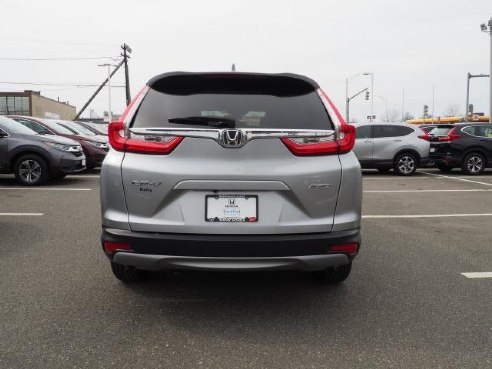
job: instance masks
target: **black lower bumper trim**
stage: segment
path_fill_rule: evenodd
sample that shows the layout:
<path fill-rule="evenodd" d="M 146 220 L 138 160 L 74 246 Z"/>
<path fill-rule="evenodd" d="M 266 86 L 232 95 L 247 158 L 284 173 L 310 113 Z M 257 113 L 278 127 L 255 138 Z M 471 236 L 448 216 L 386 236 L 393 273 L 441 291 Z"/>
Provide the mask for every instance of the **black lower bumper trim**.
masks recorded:
<path fill-rule="evenodd" d="M 361 243 L 360 229 L 325 233 L 266 235 L 219 235 L 197 234 L 170 234 L 137 232 L 108 228 L 103 228 L 101 242 L 108 241 L 130 243 L 134 252 L 141 254 L 210 257 L 271 257 L 317 255 L 330 254 L 329 247 L 333 245 L 352 243 Z"/>

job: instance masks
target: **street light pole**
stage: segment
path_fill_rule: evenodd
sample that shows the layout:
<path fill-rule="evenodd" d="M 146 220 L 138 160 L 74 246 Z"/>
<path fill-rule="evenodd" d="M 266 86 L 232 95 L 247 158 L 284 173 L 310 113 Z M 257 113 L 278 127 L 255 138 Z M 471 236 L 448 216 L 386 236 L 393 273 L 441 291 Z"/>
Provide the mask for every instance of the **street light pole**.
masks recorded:
<path fill-rule="evenodd" d="M 345 93 L 346 91 L 345 98 L 346 106 L 345 119 L 348 124 L 349 122 L 349 108 L 350 100 L 353 99 L 349 97 L 349 81 L 361 75 L 368 76 L 366 75 L 371 75 L 371 94 L 372 96 L 373 88 L 373 73 L 369 72 L 362 72 L 364 73 L 359 73 L 347 78 L 346 79 L 346 86 Z M 371 106 L 371 122 L 372 120 L 373 110 L 373 106 Z M 373 97 L 371 97 L 371 105 L 373 101 Z"/>
<path fill-rule="evenodd" d="M 432 118 L 436 117 L 435 116 L 435 84 L 433 84 L 432 87 Z"/>
<path fill-rule="evenodd" d="M 370 119 L 371 123 L 373 121 L 374 113 L 374 74 L 372 71 L 371 73 L 367 73 L 371 75 L 371 115 Z"/>
<path fill-rule="evenodd" d="M 468 122 L 469 114 L 469 99 L 470 81 L 473 78 L 489 77 L 490 76 L 486 74 L 482 74 L 472 75 L 472 74 L 468 72 L 467 75 L 467 81 L 466 100 L 465 111 L 464 118 L 464 122 Z M 489 120 L 490 122 L 490 118 L 489 116 Z"/>
<path fill-rule="evenodd" d="M 487 26 L 486 24 L 482 24 L 480 29 L 484 32 L 489 34 L 490 40 L 490 47 L 489 74 L 490 78 L 489 83 L 489 122 L 491 122 L 492 124 L 492 16 L 489 20 Z"/>
<path fill-rule="evenodd" d="M 111 68 L 112 64 L 105 63 L 107 64 L 101 64 L 97 66 L 103 67 L 107 67 L 108 76 L 107 80 L 108 90 L 108 110 L 109 108 L 108 114 L 109 122 L 112 122 L 113 118 L 112 120 L 111 95 Z"/>
<path fill-rule="evenodd" d="M 382 96 L 378 95 L 373 96 L 376 97 L 377 97 L 384 101 L 385 105 L 385 119 L 388 120 L 388 100 Z"/>
<path fill-rule="evenodd" d="M 345 106 L 346 104 L 345 118 L 347 125 L 349 122 L 349 101 L 350 103 L 348 96 L 348 88 L 349 78 L 346 78 L 346 86 L 345 93 L 346 91 L 345 98 Z"/>

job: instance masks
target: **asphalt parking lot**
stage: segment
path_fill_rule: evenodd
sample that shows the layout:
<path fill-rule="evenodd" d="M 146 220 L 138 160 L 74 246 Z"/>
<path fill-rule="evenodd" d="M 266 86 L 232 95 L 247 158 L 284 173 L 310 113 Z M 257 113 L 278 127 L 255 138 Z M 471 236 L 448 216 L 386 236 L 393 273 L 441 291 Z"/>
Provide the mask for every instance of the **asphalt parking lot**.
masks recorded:
<path fill-rule="evenodd" d="M 2 233 L 0 245 L 0 368 L 352 368 L 492 368 L 492 278 L 467 278 L 487 276 L 461 273 L 492 272 L 492 171 L 476 177 L 466 177 L 457 172 L 447 176 L 430 169 L 409 179 L 367 170 L 364 175 L 363 246 L 349 279 L 339 287 L 318 285 L 305 273 L 174 273 L 158 275 L 144 284 L 125 286 L 114 278 L 99 243 L 100 228 L 98 174 L 72 176 L 41 188 L 21 188 L 8 176 L 0 177 L 0 224 Z"/>

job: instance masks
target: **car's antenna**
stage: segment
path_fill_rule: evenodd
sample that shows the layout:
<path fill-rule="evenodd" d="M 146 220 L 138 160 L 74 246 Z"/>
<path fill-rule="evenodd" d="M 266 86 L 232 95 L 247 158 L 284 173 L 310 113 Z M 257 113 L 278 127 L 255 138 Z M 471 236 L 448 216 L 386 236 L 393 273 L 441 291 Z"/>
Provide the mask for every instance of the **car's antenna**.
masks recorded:
<path fill-rule="evenodd" d="M 233 62 L 231 69 L 231 71 L 235 72 L 236 71 L 236 67 L 234 63 Z"/>

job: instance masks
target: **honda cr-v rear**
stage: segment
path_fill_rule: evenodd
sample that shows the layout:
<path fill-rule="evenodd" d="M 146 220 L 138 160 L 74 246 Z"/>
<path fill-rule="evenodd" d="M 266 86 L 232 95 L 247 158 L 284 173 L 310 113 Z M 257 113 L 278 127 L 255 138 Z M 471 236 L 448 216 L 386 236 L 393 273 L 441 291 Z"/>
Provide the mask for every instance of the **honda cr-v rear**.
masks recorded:
<path fill-rule="evenodd" d="M 298 270 L 311 271 L 321 279 L 330 282 L 341 282 L 349 275 L 352 262 L 360 247 L 361 187 L 361 173 L 359 163 L 352 152 L 355 136 L 354 127 L 345 124 L 335 107 L 314 81 L 302 76 L 289 74 L 217 73 L 189 73 L 177 72 L 159 75 L 149 81 L 119 120 L 109 125 L 109 137 L 112 148 L 103 163 L 101 175 L 101 196 L 103 227 L 102 245 L 116 277 L 127 282 L 139 280 L 144 270 L 184 269 L 226 271 L 251 270 Z"/>

